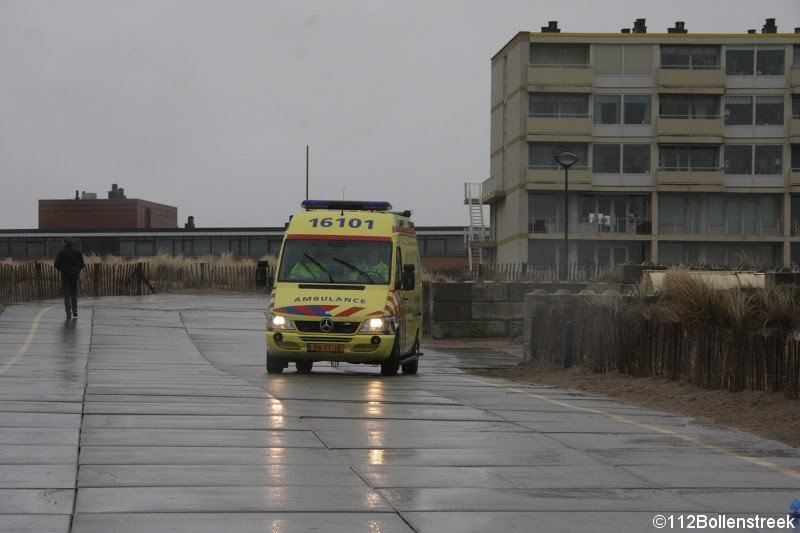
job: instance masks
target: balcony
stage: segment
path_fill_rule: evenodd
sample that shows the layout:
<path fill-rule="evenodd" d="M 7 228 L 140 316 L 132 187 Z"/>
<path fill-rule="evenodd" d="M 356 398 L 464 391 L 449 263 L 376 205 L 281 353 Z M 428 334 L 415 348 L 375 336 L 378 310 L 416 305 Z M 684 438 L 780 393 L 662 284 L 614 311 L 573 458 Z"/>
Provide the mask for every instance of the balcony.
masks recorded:
<path fill-rule="evenodd" d="M 528 84 L 532 85 L 545 86 L 549 89 L 556 90 L 560 88 L 572 90 L 583 87 L 590 92 L 593 81 L 593 73 L 591 65 L 585 64 L 562 64 L 558 65 L 546 64 L 529 64 L 528 69 Z"/>
<path fill-rule="evenodd" d="M 795 115 L 791 117 L 790 126 L 790 130 L 791 142 L 796 143 L 800 143 L 800 116 Z"/>
<path fill-rule="evenodd" d="M 658 71 L 658 82 L 660 87 L 665 88 L 683 88 L 696 93 L 722 93 L 725 82 L 725 72 L 721 65 L 715 66 L 673 67 L 660 67 Z"/>
<path fill-rule="evenodd" d="M 588 218 L 569 218 L 569 234 L 574 235 L 610 235 L 623 236 L 650 235 L 652 230 L 650 219 L 633 217 L 613 217 L 600 215 Z M 563 233 L 564 227 L 564 218 L 553 218 L 531 217 L 529 221 L 528 232 L 535 234 L 552 234 Z"/>
<path fill-rule="evenodd" d="M 478 227 L 467 227 L 465 231 L 465 242 L 467 247 L 492 247 L 496 246 L 496 228 L 487 226 L 482 228 Z"/>
<path fill-rule="evenodd" d="M 657 120 L 657 136 L 669 138 L 658 141 L 671 142 L 698 142 L 723 143 L 724 119 L 720 116 L 697 117 L 682 115 L 660 115 Z"/>
<path fill-rule="evenodd" d="M 790 81 L 792 89 L 796 92 L 800 91 L 800 65 L 793 65 L 791 72 L 791 81 Z"/>
<path fill-rule="evenodd" d="M 790 172 L 791 185 L 794 186 L 800 186 L 800 168 L 792 168 Z"/>
<path fill-rule="evenodd" d="M 658 230 L 660 235 L 675 235 L 690 236 L 694 235 L 706 237 L 733 238 L 783 237 L 783 221 L 779 219 L 748 219 L 728 219 L 708 220 L 704 219 L 660 220 Z"/>
<path fill-rule="evenodd" d="M 481 203 L 491 203 L 500 198 L 505 197 L 505 192 L 501 190 L 502 188 L 494 175 L 486 180 L 483 181 L 481 187 Z"/>
<path fill-rule="evenodd" d="M 723 182 L 723 170 L 719 168 L 699 168 L 683 169 L 667 167 L 658 168 L 656 175 L 658 185 L 700 186 L 722 186 Z"/>
<path fill-rule="evenodd" d="M 527 131 L 529 135 L 581 136 L 590 138 L 592 134 L 592 120 L 591 115 L 587 114 L 575 115 L 559 115 L 529 114 L 527 124 Z M 588 141 L 589 139 L 582 139 Z"/>
<path fill-rule="evenodd" d="M 542 166 L 528 165 L 527 178 L 528 183 L 545 184 L 557 184 L 563 187 L 564 181 L 564 170 L 557 165 L 549 166 Z M 591 169 L 587 166 L 574 166 L 569 169 L 569 185 L 591 185 Z"/>

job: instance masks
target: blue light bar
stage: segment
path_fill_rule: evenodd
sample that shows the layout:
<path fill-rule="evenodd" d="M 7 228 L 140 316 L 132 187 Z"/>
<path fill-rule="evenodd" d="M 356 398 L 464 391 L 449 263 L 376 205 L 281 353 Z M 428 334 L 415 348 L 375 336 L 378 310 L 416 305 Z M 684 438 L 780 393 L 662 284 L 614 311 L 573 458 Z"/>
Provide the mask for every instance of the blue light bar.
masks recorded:
<path fill-rule="evenodd" d="M 349 210 L 372 211 L 388 211 L 392 209 L 390 202 L 376 201 L 356 201 L 334 200 L 306 200 L 301 203 L 301 207 L 307 210 L 329 209 L 332 210 Z"/>

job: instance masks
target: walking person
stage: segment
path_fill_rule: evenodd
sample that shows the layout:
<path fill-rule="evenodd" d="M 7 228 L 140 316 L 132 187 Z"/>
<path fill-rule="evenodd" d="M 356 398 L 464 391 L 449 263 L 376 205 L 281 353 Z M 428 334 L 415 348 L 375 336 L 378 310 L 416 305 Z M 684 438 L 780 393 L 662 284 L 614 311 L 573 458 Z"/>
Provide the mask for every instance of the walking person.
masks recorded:
<path fill-rule="evenodd" d="M 55 269 L 62 273 L 62 282 L 64 293 L 64 302 L 67 320 L 73 317 L 78 318 L 77 303 L 79 276 L 81 271 L 85 266 L 84 259 L 82 253 L 73 247 L 73 242 L 71 238 L 64 238 L 64 247 L 57 255 L 54 263 Z"/>

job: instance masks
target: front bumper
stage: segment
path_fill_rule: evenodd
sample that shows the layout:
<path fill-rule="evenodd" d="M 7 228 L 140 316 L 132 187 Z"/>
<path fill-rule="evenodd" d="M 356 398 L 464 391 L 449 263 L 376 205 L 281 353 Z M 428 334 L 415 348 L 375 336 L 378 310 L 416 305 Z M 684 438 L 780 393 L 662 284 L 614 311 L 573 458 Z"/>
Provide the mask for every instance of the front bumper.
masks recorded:
<path fill-rule="evenodd" d="M 395 337 L 391 335 L 359 334 L 351 335 L 328 335 L 304 333 L 296 331 L 267 331 L 266 336 L 267 350 L 270 355 L 284 358 L 290 361 L 301 360 L 347 362 L 366 363 L 378 363 L 384 361 L 390 357 Z M 307 347 L 310 343 L 343 345 L 344 352 L 309 352 Z M 381 340 L 379 344 L 372 344 L 373 337 L 377 337 Z M 279 332 L 281 337 L 280 343 L 275 341 L 275 336 Z"/>

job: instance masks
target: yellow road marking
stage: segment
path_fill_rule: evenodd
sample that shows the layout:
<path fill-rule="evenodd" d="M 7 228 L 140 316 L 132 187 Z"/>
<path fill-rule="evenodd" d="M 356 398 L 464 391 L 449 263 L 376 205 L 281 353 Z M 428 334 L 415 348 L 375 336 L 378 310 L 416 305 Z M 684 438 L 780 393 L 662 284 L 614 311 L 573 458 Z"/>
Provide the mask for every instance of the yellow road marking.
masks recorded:
<path fill-rule="evenodd" d="M 567 402 L 552 399 L 542 395 L 533 393 L 517 388 L 508 388 L 490 384 L 517 393 L 523 394 L 551 404 L 567 408 L 576 411 L 601 415 L 613 420 L 636 427 L 671 436 L 696 446 L 729 456 L 782 474 L 800 480 L 800 469 L 786 468 L 769 461 L 755 457 L 746 456 L 732 450 L 706 442 L 701 439 L 694 437 L 660 426 L 649 424 L 645 424 L 624 416 L 611 413 L 598 409 L 578 406 Z M 484 384 L 488 382 L 472 378 L 467 378 L 468 380 Z"/>
<path fill-rule="evenodd" d="M 28 335 L 20 348 L 12 359 L 4 364 L 0 369 L 0 374 L 2 374 L 12 366 L 27 353 L 29 347 L 38 329 L 40 321 L 44 314 L 53 309 L 57 308 L 57 306 L 50 306 L 39 312 L 34 318 Z"/>

